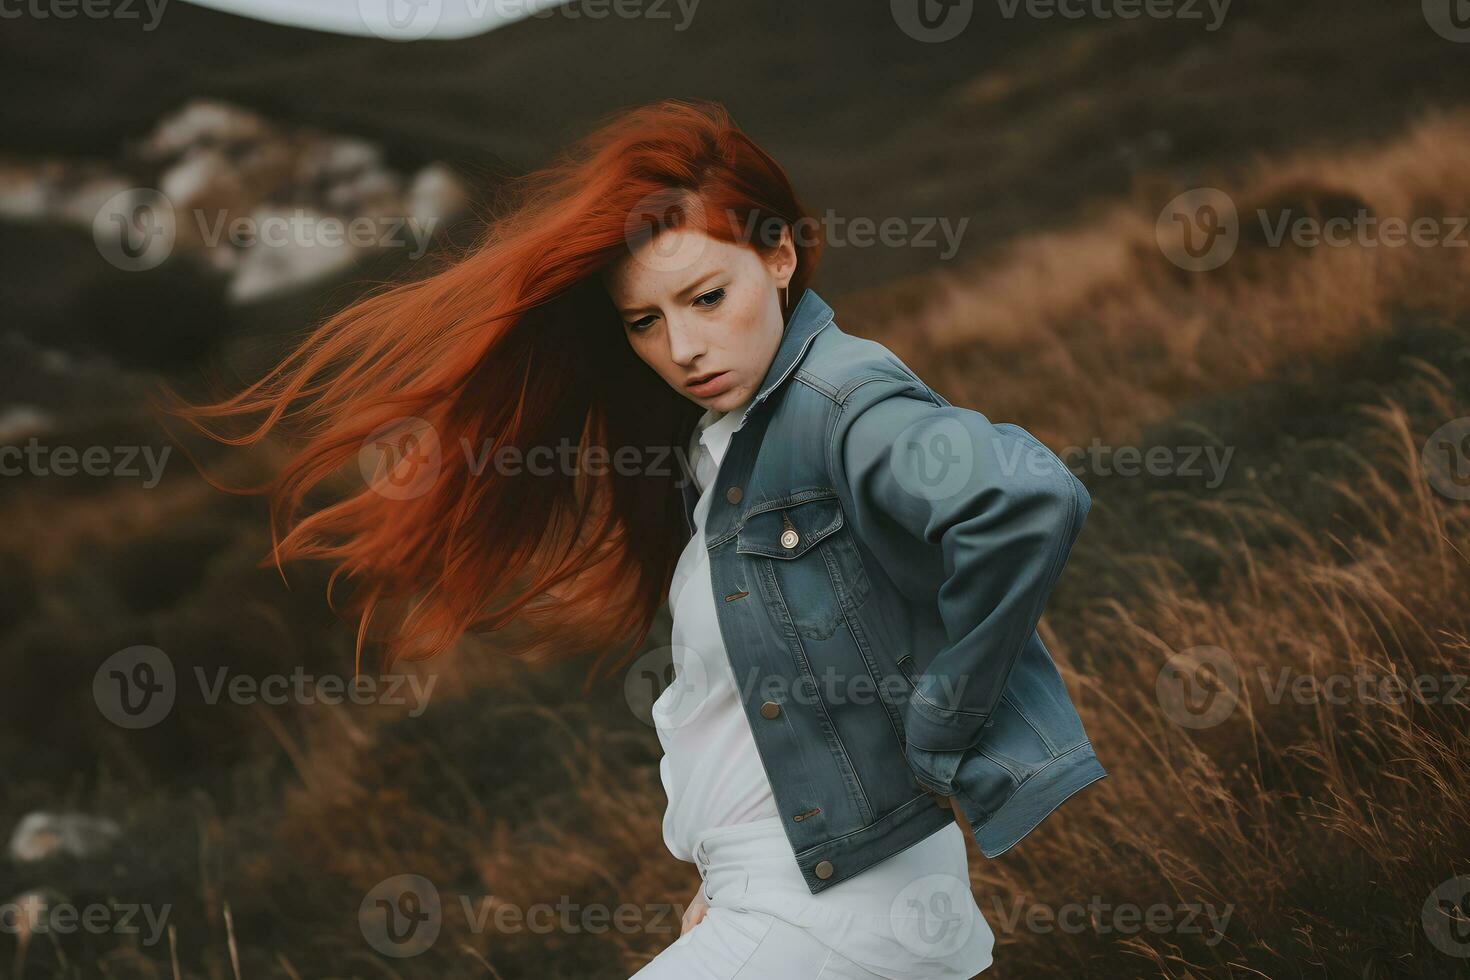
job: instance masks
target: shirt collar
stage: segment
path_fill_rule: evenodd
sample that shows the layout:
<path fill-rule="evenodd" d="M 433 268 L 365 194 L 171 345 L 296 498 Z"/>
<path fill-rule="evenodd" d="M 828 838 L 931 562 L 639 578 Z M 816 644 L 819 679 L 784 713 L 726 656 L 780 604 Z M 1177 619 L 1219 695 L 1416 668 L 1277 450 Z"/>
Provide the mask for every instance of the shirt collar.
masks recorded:
<path fill-rule="evenodd" d="M 743 424 L 745 411 L 754 400 L 753 396 L 743 404 L 723 413 L 708 409 L 699 419 L 696 430 L 696 440 L 708 449 L 716 465 L 718 466 L 733 434 Z"/>

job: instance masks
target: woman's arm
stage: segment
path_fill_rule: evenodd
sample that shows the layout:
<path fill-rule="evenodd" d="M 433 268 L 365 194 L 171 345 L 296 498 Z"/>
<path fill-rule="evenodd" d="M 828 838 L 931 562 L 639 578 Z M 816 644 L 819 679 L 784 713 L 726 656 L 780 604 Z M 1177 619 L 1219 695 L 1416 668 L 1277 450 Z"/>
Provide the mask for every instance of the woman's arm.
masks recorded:
<path fill-rule="evenodd" d="M 1091 505 L 1087 490 L 1054 453 L 1018 425 L 994 424 L 978 412 L 942 403 L 916 384 L 881 378 L 860 385 L 844 403 L 836 422 L 832 468 L 846 490 L 857 535 L 889 568 L 912 562 L 914 549 L 929 546 L 941 549 L 943 576 L 937 595 L 938 609 L 950 642 L 935 654 L 919 677 L 905 717 L 911 763 L 944 793 L 962 751 L 976 744 L 1006 685 L 1013 664 L 1032 634 Z"/>

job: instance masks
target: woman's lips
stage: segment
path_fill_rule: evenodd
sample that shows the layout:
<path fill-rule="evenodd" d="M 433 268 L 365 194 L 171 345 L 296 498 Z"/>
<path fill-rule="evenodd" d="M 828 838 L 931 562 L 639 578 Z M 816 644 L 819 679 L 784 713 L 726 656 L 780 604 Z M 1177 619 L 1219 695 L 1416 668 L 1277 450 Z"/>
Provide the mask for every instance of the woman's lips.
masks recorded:
<path fill-rule="evenodd" d="M 688 392 L 701 397 L 707 397 L 718 394 L 729 386 L 730 376 L 729 371 L 723 371 L 701 382 L 687 386 Z"/>

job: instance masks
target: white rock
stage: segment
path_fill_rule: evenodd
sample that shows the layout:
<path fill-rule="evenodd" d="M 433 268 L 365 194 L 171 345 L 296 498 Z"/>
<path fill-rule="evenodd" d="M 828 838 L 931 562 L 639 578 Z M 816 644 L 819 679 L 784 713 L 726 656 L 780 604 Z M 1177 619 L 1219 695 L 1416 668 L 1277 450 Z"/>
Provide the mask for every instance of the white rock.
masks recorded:
<path fill-rule="evenodd" d="M 227 290 L 229 301 L 239 304 L 262 300 L 345 270 L 355 262 L 361 250 L 347 239 L 345 228 L 342 235 L 326 235 L 322 230 L 323 215 L 302 209 L 280 210 L 261 209 L 251 216 L 256 227 L 263 228 L 277 218 L 281 224 L 272 225 L 271 243 L 259 242 L 244 250 Z M 289 229 L 285 235 L 278 238 L 275 231 Z"/>
<path fill-rule="evenodd" d="M 26 815 L 18 824 L 9 841 L 9 854 L 15 862 L 41 861 L 62 854 L 80 858 L 94 857 L 106 851 L 121 835 L 121 828 L 111 819 L 72 813 L 59 814 L 37 811 Z"/>
<path fill-rule="evenodd" d="M 22 404 L 16 404 L 0 409 L 0 443 L 12 443 L 33 435 L 39 435 L 52 429 L 55 420 L 49 414 L 34 406 Z"/>
<path fill-rule="evenodd" d="M 146 157 L 159 158 L 174 155 L 193 145 L 206 142 L 223 143 L 267 138 L 272 132 L 270 126 L 259 115 L 234 105 L 205 99 L 197 99 L 189 102 L 178 112 L 162 121 L 140 148 Z"/>
<path fill-rule="evenodd" d="M 437 162 L 422 167 L 414 177 L 408 190 L 406 203 L 408 214 L 423 226 L 440 221 L 457 213 L 467 206 L 469 196 L 467 190 L 459 179 L 448 166 Z"/>

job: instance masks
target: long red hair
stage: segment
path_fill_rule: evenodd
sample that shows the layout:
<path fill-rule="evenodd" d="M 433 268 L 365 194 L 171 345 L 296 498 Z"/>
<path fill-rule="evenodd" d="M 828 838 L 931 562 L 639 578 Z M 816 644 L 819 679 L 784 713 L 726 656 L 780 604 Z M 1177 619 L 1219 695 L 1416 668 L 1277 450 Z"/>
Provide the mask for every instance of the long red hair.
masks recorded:
<path fill-rule="evenodd" d="M 358 664 L 367 638 L 383 644 L 383 670 L 398 660 L 433 657 L 468 630 L 496 630 L 517 622 L 532 628 L 514 653 L 535 661 L 603 649 L 588 678 L 607 660 L 619 665 L 645 641 L 664 598 L 686 533 L 679 487 L 682 453 L 700 412 L 635 355 L 598 274 L 648 236 L 696 221 L 712 236 L 762 249 L 807 217 L 784 171 L 715 104 L 666 101 L 620 113 L 566 150 L 551 166 L 511 182 L 499 210 L 473 246 L 425 279 L 379 286 L 325 321 L 262 378 L 224 401 L 193 405 L 167 388 L 156 406 L 226 444 L 255 444 L 278 425 L 301 442 L 266 486 L 232 492 L 271 493 L 271 554 L 261 564 L 311 558 L 333 562 L 327 598 L 341 575 L 354 586 L 346 611 L 356 616 Z M 496 454 L 565 446 L 589 464 L 588 450 L 601 446 L 603 465 L 553 466 L 542 476 L 496 465 Z M 809 282 L 821 247 L 793 233 L 799 261 L 787 294 L 795 300 Z M 616 466 L 622 447 L 632 447 L 641 465 Z"/>

